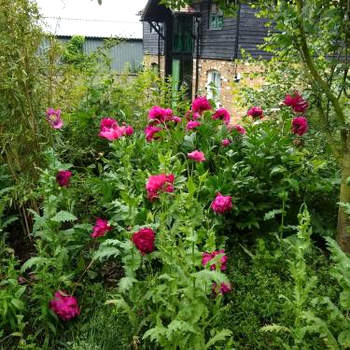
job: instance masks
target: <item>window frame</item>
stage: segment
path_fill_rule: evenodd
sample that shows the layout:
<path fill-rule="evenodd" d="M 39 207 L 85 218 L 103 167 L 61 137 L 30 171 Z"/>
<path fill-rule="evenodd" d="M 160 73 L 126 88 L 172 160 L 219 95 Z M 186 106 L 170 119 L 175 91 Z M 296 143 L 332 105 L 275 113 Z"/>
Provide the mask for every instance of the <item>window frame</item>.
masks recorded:
<path fill-rule="evenodd" d="M 160 25 L 159 26 L 160 33 L 163 33 L 163 26 L 164 28 L 163 22 L 154 22 L 153 20 L 152 24 L 155 26 L 156 26 Z M 158 34 L 154 28 L 149 23 L 149 29 L 150 35 Z"/>
<path fill-rule="evenodd" d="M 209 2 L 208 15 L 208 30 L 212 31 L 221 30 L 223 29 L 224 25 L 224 16 L 222 10 L 219 9 L 216 4 L 211 1 Z M 213 19 L 215 19 L 216 26 L 211 25 L 213 24 Z M 218 25 L 219 18 L 221 23 Z"/>
<path fill-rule="evenodd" d="M 214 102 L 216 106 L 216 108 L 220 106 L 221 97 L 222 93 L 222 76 L 220 72 L 216 69 L 211 69 L 207 71 L 206 93 L 206 97 Z M 211 84 L 215 84 L 216 94 L 213 93 L 212 90 Z M 213 79 L 212 78 L 215 73 L 216 77 L 217 78 Z"/>

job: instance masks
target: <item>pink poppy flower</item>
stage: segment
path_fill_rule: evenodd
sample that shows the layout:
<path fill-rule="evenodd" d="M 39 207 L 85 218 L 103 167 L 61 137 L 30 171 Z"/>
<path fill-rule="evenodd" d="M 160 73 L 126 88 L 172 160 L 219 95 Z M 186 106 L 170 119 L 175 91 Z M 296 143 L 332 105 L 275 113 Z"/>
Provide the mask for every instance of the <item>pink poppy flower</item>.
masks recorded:
<path fill-rule="evenodd" d="M 116 120 L 112 118 L 104 118 L 101 120 L 100 127 L 99 137 L 105 138 L 110 141 L 116 140 L 125 135 L 125 128 L 123 127 L 119 127 L 119 126 Z"/>
<path fill-rule="evenodd" d="M 74 318 L 80 314 L 80 311 L 77 300 L 74 296 L 67 295 L 67 294 L 61 291 L 57 291 L 54 295 L 54 297 L 49 303 L 49 305 L 50 309 L 62 319 L 66 321 Z"/>
<path fill-rule="evenodd" d="M 150 201 L 152 201 L 158 198 L 160 192 L 166 192 L 170 193 L 174 191 L 174 185 L 173 187 L 174 180 L 175 178 L 173 174 L 165 175 L 167 174 L 160 174 L 158 175 L 154 175 L 149 177 L 146 185 L 147 196 Z"/>
<path fill-rule="evenodd" d="M 67 170 L 60 170 L 56 175 L 56 180 L 60 187 L 65 187 L 69 186 L 70 182 L 70 177 L 72 176 L 72 172 Z"/>
<path fill-rule="evenodd" d="M 226 252 L 223 250 L 219 250 L 211 253 L 205 252 L 202 255 L 202 265 L 205 266 L 213 259 L 218 255 L 223 254 Z M 226 270 L 227 266 L 226 267 L 227 261 L 228 259 L 226 255 L 224 255 L 220 258 L 219 263 L 220 261 L 220 270 L 222 271 Z M 211 270 L 215 270 L 217 265 L 213 264 L 209 266 Z"/>
<path fill-rule="evenodd" d="M 191 120 L 198 120 L 201 116 L 198 112 L 194 112 L 190 110 L 185 113 L 185 117 L 188 121 Z"/>
<path fill-rule="evenodd" d="M 96 238 L 100 237 L 105 236 L 105 234 L 111 230 L 112 228 L 108 223 L 108 221 L 100 218 L 97 218 L 95 226 L 93 228 L 93 232 L 91 233 L 91 237 L 95 239 Z"/>
<path fill-rule="evenodd" d="M 224 147 L 226 147 L 230 145 L 231 143 L 232 142 L 228 139 L 224 139 L 221 141 L 221 145 Z"/>
<path fill-rule="evenodd" d="M 212 115 L 212 119 L 216 120 L 217 119 L 223 120 L 226 125 L 228 125 L 230 121 L 231 118 L 229 112 L 224 108 L 220 108 Z"/>
<path fill-rule="evenodd" d="M 151 142 L 151 141 L 156 139 L 160 137 L 155 135 L 157 134 L 157 133 L 163 130 L 163 129 L 159 127 L 155 127 L 151 125 L 149 125 L 145 128 L 144 132 L 146 137 L 147 142 Z"/>
<path fill-rule="evenodd" d="M 170 109 L 164 109 L 158 106 L 153 106 L 150 110 L 148 115 L 148 119 L 154 123 L 158 124 L 159 123 L 163 123 L 167 121 L 171 120 L 171 119 L 173 115 L 173 111 Z"/>
<path fill-rule="evenodd" d="M 246 131 L 244 127 L 240 125 L 236 124 L 238 125 L 234 125 L 233 128 L 239 133 L 243 135 L 246 134 Z"/>
<path fill-rule="evenodd" d="M 63 121 L 61 117 L 61 110 L 59 109 L 55 110 L 52 108 L 48 108 L 46 112 L 46 120 L 48 121 L 52 128 L 57 129 L 61 129 L 63 125 Z"/>
<path fill-rule="evenodd" d="M 292 132 L 293 134 L 297 134 L 300 136 L 301 136 L 307 132 L 308 128 L 308 122 L 306 118 L 302 116 L 298 117 L 297 117 L 292 120 Z"/>
<path fill-rule="evenodd" d="M 132 126 L 129 125 L 125 127 L 125 135 L 130 136 L 134 133 L 134 130 Z"/>
<path fill-rule="evenodd" d="M 191 108 L 194 113 L 198 113 L 201 114 L 205 111 L 207 110 L 211 110 L 212 108 L 209 101 L 208 101 L 206 97 L 197 97 L 192 103 L 192 104 Z"/>
<path fill-rule="evenodd" d="M 307 101 L 302 98 L 298 91 L 295 91 L 292 95 L 288 94 L 285 96 L 284 103 L 286 105 L 292 107 L 293 111 L 297 113 L 303 113 L 307 110 L 309 105 Z"/>
<path fill-rule="evenodd" d="M 187 154 L 188 158 L 197 162 L 202 162 L 206 160 L 203 152 L 196 150 L 192 152 Z"/>
<path fill-rule="evenodd" d="M 164 109 L 164 117 L 165 121 L 167 121 L 172 120 L 173 114 L 173 113 L 172 109 L 168 108 Z"/>
<path fill-rule="evenodd" d="M 223 214 L 231 210 L 232 208 L 232 197 L 230 196 L 224 196 L 219 192 L 214 200 L 211 204 L 211 209 L 212 207 L 213 211 L 219 214 Z"/>
<path fill-rule="evenodd" d="M 176 123 L 177 125 L 177 123 L 181 123 L 182 119 L 181 118 L 177 116 L 173 116 L 171 120 L 172 121 Z"/>
<path fill-rule="evenodd" d="M 219 288 L 215 282 L 214 282 L 212 286 L 212 290 L 213 294 L 218 295 L 219 293 L 223 295 L 232 291 L 232 287 L 230 283 L 224 283 L 226 282 L 221 283 L 220 287 Z"/>
<path fill-rule="evenodd" d="M 251 108 L 250 108 L 247 113 L 248 116 L 252 116 L 254 119 L 258 118 L 262 119 L 263 117 L 263 111 L 261 107 L 255 106 Z"/>
<path fill-rule="evenodd" d="M 187 131 L 188 130 L 191 130 L 196 128 L 200 126 L 201 124 L 200 122 L 196 121 L 189 121 L 186 126 Z"/>
<path fill-rule="evenodd" d="M 154 231 L 150 228 L 141 228 L 139 231 L 134 233 L 132 237 L 132 240 L 136 247 L 141 253 L 143 255 L 153 252 L 155 248 L 154 245 L 155 239 L 155 235 Z"/>

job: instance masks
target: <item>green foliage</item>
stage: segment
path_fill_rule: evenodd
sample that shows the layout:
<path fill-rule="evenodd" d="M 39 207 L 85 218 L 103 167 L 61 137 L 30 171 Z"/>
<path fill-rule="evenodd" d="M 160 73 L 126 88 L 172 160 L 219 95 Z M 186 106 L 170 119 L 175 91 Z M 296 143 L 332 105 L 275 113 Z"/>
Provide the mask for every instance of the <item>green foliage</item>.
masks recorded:
<path fill-rule="evenodd" d="M 294 288 L 292 298 L 285 297 L 284 295 L 285 301 L 284 307 L 290 311 L 293 315 L 294 319 L 293 327 L 285 327 L 273 324 L 263 327 L 261 331 L 285 332 L 289 333 L 293 340 L 293 344 L 290 346 L 286 346 L 286 349 L 299 349 L 300 345 L 307 349 L 312 349 L 311 344 L 307 344 L 305 341 L 305 332 L 303 316 L 303 312 L 316 286 L 317 279 L 315 276 L 309 277 L 309 271 L 306 260 L 306 255 L 310 249 L 311 240 L 310 240 L 312 232 L 310 226 L 310 216 L 306 207 L 302 207 L 299 216 L 299 223 L 297 235 L 291 238 L 288 243 L 290 244 L 293 251 L 293 259 L 289 260 L 289 268 L 291 276 L 294 282 Z"/>
<path fill-rule="evenodd" d="M 76 66 L 77 68 L 84 64 L 85 58 L 83 50 L 83 45 L 86 39 L 82 36 L 73 36 L 70 40 L 65 46 L 65 49 L 62 56 L 63 62 Z"/>
<path fill-rule="evenodd" d="M 26 287 L 19 284 L 18 279 L 19 275 L 17 267 L 18 263 L 14 255 L 13 250 L 6 246 L 4 239 L 2 238 L 0 242 L 0 274 L 1 278 L 0 285 L 0 337 L 4 337 L 6 333 L 14 337 L 19 335 L 14 333 L 20 331 L 23 315 L 25 311 L 24 294 Z"/>
<path fill-rule="evenodd" d="M 43 104 L 47 85 L 43 72 L 45 65 L 42 59 L 37 53 L 44 36 L 38 24 L 39 16 L 36 5 L 32 2 L 25 0 L 8 1 L 2 0 L 0 6 L 2 10 L 0 16 L 0 31 L 7 34 L 0 37 L 0 68 L 1 72 L 0 81 L 0 126 L 0 160 L 8 165 L 8 169 L 13 181 L 19 202 L 24 204 L 29 198 L 28 186 L 32 191 L 35 181 L 38 177 L 37 168 L 43 164 L 41 154 L 42 150 L 48 142 L 47 132 L 48 128 L 43 119 L 45 108 Z"/>
<path fill-rule="evenodd" d="M 350 348 L 350 321 L 349 317 L 350 303 L 350 258 L 342 251 L 334 240 L 328 238 L 327 240 L 329 249 L 331 253 L 331 258 L 334 264 L 330 270 L 330 274 L 337 282 L 340 287 L 339 297 L 335 301 L 327 296 L 322 296 L 314 298 L 312 302 L 315 309 L 324 308 L 326 311 L 323 317 L 318 316 L 320 312 L 307 310 L 304 314 L 304 318 L 307 325 L 307 331 L 311 333 L 316 333 L 323 339 L 328 349 L 334 350 Z"/>
<path fill-rule="evenodd" d="M 66 198 L 65 189 L 61 189 L 56 182 L 55 175 L 58 170 L 62 170 L 66 165 L 59 163 L 55 158 L 52 151 L 47 151 L 47 157 L 50 168 L 42 172 L 40 183 L 40 192 L 45 195 L 40 213 L 32 212 L 35 221 L 33 229 L 33 234 L 35 241 L 36 255 L 26 261 L 21 268 L 21 273 L 27 273 L 34 278 L 34 282 L 31 286 L 30 291 L 31 296 L 30 301 L 31 310 L 38 315 L 31 326 L 35 328 L 36 337 L 43 337 L 47 343 L 51 332 L 56 333 L 56 318 L 49 309 L 49 302 L 57 290 L 71 290 L 74 286 L 73 280 L 83 273 L 83 261 L 84 241 L 80 237 L 88 237 L 87 233 L 91 226 L 78 223 L 74 224 L 78 218 L 72 213 L 74 209 L 74 201 L 70 198 Z"/>
<path fill-rule="evenodd" d="M 0 290 L 1 334 L 0 347 L 26 349 L 189 349 L 325 349 L 349 348 L 349 258 L 329 239 L 332 263 L 312 243 L 313 237 L 319 244 L 334 232 L 337 212 L 336 191 L 340 181 L 336 154 L 332 157 L 321 136 L 335 125 L 319 125 L 318 113 L 324 108 L 331 121 L 336 113 L 320 85 L 316 87 L 301 75 L 299 65 L 287 60 L 276 70 L 276 60 L 264 67 L 266 82 L 258 92 L 244 87 L 239 96 L 242 106 L 261 105 L 267 117 L 258 122 L 245 117 L 241 122 L 248 133 L 242 135 L 211 118 L 212 111 L 203 113 L 200 127 L 195 131 L 186 130 L 185 112 L 190 108 L 185 88 L 175 93 L 171 79 L 164 82 L 151 71 L 116 76 L 111 69 L 105 52 L 116 42 L 109 42 L 94 55 L 82 55 L 83 38 L 75 38 L 63 48 L 51 38 L 49 46 L 42 57 L 36 53 L 43 34 L 36 26 L 37 11 L 31 3 L 20 0 L 3 6 L 5 15 L 0 14 L 0 30 L 14 20 L 14 32 L 0 38 L 6 61 L 0 58 L 2 102 L 0 112 L 6 117 L 1 122 L 2 150 L 7 166 L 1 166 L 0 181 L 0 231 L 14 230 L 15 218 L 7 207 L 21 198 L 21 204 L 32 198 L 33 230 L 26 212 L 24 223 L 35 251 L 27 253 L 21 267 L 11 248 L 11 237 L 1 245 Z M 322 59 L 336 37 L 334 29 L 343 8 L 334 4 L 334 13 L 320 0 L 315 8 L 306 1 L 303 11 L 310 10 L 304 21 L 305 29 L 313 40 L 311 54 L 321 53 L 314 59 L 327 75 L 334 69 L 329 89 L 336 91 L 340 105 L 347 85 L 339 78 L 345 69 L 336 62 Z M 303 90 L 312 107 L 309 111 L 310 132 L 301 138 L 290 133 L 292 115 L 289 108 L 279 105 L 284 94 L 297 88 Z M 295 53 L 293 40 L 300 40 L 300 17 L 293 9 L 294 3 L 281 1 L 275 6 L 280 10 L 279 29 L 288 29 L 284 39 L 279 32 L 269 41 L 270 49 L 278 42 L 282 53 Z M 153 104 L 171 109 L 184 120 L 178 125 L 167 124 L 157 141 L 146 142 L 143 130 L 147 123 L 147 112 Z M 76 320 L 64 323 L 49 309 L 49 302 L 58 289 L 78 297 L 81 314 Z M 134 127 L 136 133 L 110 143 L 98 137 L 100 119 L 109 116 Z M 148 176 L 161 173 L 175 175 L 174 192 L 162 194 L 152 203 L 146 197 L 145 186 Z M 142 256 L 131 240 L 133 234 L 143 227 L 151 227 L 156 234 L 155 251 Z M 43 111 L 49 106 L 62 108 L 65 127 L 57 135 L 44 124 Z M 202 253 L 224 248 L 228 251 L 228 271 L 220 271 L 218 256 L 212 261 L 218 266 L 213 270 L 202 265 Z M 230 213 L 219 216 L 212 212 L 211 204 L 217 192 L 233 197 L 234 206 Z M 98 217 L 107 219 L 112 228 L 104 237 L 91 239 L 92 225 Z M 72 170 L 71 184 L 67 187 L 59 187 L 55 178 L 58 170 Z M 321 43 L 310 24 L 318 13 L 322 20 L 317 29 L 327 37 L 327 43 Z M 232 282 L 233 291 L 227 295 L 215 294 L 212 286 Z M 206 161 L 198 164 L 188 159 L 187 154 L 196 149 L 205 153 Z M 220 145 L 225 137 L 232 142 L 227 148 Z M 344 24 L 336 26 L 342 40 Z M 18 115 L 19 124 L 13 124 L 13 115 Z M 337 149 L 338 142 L 331 142 L 330 148 Z M 21 47 L 19 38 L 25 34 L 25 40 Z M 237 9 L 232 1 L 228 11 Z M 323 19 L 328 16 L 331 20 L 329 26 Z M 346 210 L 348 201 L 340 198 Z"/>
<path fill-rule="evenodd" d="M 286 349 L 311 349 L 325 347 L 335 350 L 349 348 L 349 324 L 348 314 L 349 306 L 348 302 L 349 292 L 349 258 L 341 250 L 334 240 L 327 238 L 333 264 L 325 277 L 334 279 L 333 286 L 336 281 L 340 287 L 340 291 L 335 290 L 338 297 L 334 300 L 334 294 L 329 286 L 324 290 L 320 290 L 320 282 L 314 270 L 310 268 L 308 262 L 312 249 L 311 241 L 310 216 L 305 206 L 299 215 L 299 223 L 297 236 L 289 238 L 288 243 L 292 249 L 292 258 L 289 262 L 289 271 L 295 285 L 292 296 L 282 295 L 285 301 L 282 305 L 283 309 L 293 320 L 290 326 L 277 324 L 265 325 L 260 331 L 267 332 L 273 332 L 277 334 L 285 333 L 290 338 L 290 343 L 284 345 Z M 332 282 L 327 281 L 331 286 Z M 322 295 L 327 292 L 327 296 Z"/>

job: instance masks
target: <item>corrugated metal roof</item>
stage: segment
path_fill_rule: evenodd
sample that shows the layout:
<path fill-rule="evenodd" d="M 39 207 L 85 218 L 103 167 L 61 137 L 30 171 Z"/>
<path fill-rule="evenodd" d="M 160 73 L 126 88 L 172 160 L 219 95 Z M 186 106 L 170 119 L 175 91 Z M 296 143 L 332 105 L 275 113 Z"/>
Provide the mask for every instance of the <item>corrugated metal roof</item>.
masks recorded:
<path fill-rule="evenodd" d="M 142 38 L 142 23 L 140 22 L 103 20 L 96 20 L 73 18 L 45 17 L 42 23 L 44 30 L 57 36 L 66 36 L 81 35 L 87 37 L 108 38 L 113 37 L 140 39 Z"/>
<path fill-rule="evenodd" d="M 123 40 L 118 44 L 114 46 L 108 51 L 111 62 L 112 69 L 118 72 L 122 72 L 128 67 L 131 71 L 135 71 L 139 70 L 142 66 L 143 58 L 143 45 L 142 40 L 138 39 L 131 39 L 127 40 Z M 83 52 L 86 54 L 90 54 L 95 51 L 102 46 L 104 41 L 103 38 L 99 38 L 85 37 L 85 40 L 83 44 Z M 39 50 L 40 54 L 46 55 L 50 42 L 48 39 L 45 39 L 42 44 Z M 66 43 L 70 40 L 71 36 L 57 36 L 58 40 L 63 43 Z"/>

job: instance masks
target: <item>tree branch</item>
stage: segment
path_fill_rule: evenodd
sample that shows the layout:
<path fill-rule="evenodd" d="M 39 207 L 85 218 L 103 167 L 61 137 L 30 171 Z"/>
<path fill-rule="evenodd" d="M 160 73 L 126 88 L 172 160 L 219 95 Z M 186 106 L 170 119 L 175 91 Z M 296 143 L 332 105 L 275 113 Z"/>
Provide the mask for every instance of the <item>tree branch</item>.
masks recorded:
<path fill-rule="evenodd" d="M 306 34 L 304 29 L 303 18 L 303 0 L 296 0 L 296 5 L 298 17 L 298 23 L 300 38 L 300 50 L 305 63 L 315 81 L 324 92 L 329 100 L 331 101 L 341 127 L 345 127 L 345 116 L 336 96 L 333 93 L 329 87 L 326 81 L 323 80 L 318 71 L 312 59 L 306 39 Z"/>

